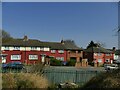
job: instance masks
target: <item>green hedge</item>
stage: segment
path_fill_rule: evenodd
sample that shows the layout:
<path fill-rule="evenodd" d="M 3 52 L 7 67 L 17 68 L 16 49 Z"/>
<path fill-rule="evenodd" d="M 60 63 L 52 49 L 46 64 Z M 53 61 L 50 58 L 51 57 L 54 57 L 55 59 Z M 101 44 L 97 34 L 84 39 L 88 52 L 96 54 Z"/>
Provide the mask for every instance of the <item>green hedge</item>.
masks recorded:
<path fill-rule="evenodd" d="M 66 65 L 69 66 L 75 66 L 76 60 L 74 60 L 70 59 L 72 60 L 68 61 Z"/>
<path fill-rule="evenodd" d="M 50 65 L 55 66 L 62 66 L 62 61 L 52 58 L 51 57 L 50 64 Z"/>
<path fill-rule="evenodd" d="M 51 66 L 65 66 L 63 63 L 63 61 L 58 60 L 54 58 L 51 58 L 50 63 Z M 66 66 L 75 66 L 76 60 L 72 59 L 66 62 Z"/>

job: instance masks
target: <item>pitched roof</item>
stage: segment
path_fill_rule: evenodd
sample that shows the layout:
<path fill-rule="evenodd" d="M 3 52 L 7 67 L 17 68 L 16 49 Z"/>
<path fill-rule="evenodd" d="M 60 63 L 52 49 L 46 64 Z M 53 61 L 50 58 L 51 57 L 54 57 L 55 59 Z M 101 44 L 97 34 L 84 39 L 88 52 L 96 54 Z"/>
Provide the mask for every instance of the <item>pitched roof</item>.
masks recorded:
<path fill-rule="evenodd" d="M 83 51 L 88 52 L 89 52 L 100 53 L 98 52 L 103 53 L 111 53 L 113 52 L 102 47 L 91 47 Z"/>
<path fill-rule="evenodd" d="M 2 45 L 7 46 L 45 46 L 43 43 L 38 40 L 30 39 L 27 41 L 22 40 L 24 39 L 12 39 L 4 43 L 2 43 Z"/>
<path fill-rule="evenodd" d="M 83 50 L 74 44 L 69 42 L 64 42 L 64 44 L 63 44 L 60 42 L 46 42 L 33 39 L 29 39 L 26 41 L 25 41 L 22 39 L 11 39 L 7 40 L 5 43 L 4 41 L 2 45 L 7 46 L 37 46 L 46 47 L 50 47 L 52 49 L 61 49 L 65 50 L 63 49 L 70 50 Z"/>
<path fill-rule="evenodd" d="M 63 44 L 67 50 L 83 50 L 83 49 L 79 47 L 75 44 L 71 42 L 68 42 L 64 41 L 64 44 Z"/>
<path fill-rule="evenodd" d="M 60 43 L 56 42 L 42 42 L 44 45 L 50 47 L 52 49 L 63 49 L 63 50 L 67 48 L 63 47 L 65 46 Z"/>

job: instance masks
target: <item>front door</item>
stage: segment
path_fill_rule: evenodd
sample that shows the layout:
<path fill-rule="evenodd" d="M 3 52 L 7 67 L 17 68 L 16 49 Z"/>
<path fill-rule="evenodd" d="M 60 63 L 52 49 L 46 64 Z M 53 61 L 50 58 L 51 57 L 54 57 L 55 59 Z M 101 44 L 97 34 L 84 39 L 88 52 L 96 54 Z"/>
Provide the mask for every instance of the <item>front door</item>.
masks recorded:
<path fill-rule="evenodd" d="M 41 58 L 42 59 L 42 63 L 45 63 L 45 56 L 43 54 Z"/>
<path fill-rule="evenodd" d="M 4 56 L 2 56 L 2 63 L 6 63 L 6 57 Z"/>

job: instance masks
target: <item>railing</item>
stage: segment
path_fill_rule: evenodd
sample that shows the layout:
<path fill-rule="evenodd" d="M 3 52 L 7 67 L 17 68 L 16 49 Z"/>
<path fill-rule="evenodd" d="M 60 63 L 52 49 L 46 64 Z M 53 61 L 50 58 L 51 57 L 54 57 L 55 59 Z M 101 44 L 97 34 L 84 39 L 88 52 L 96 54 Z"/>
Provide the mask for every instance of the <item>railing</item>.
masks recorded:
<path fill-rule="evenodd" d="M 59 84 L 60 83 L 71 82 L 81 84 L 83 84 L 87 82 L 93 77 L 97 75 L 103 71 L 89 70 L 83 70 L 85 71 L 76 69 L 75 70 L 71 69 L 72 70 L 57 69 L 50 68 L 52 69 L 50 69 L 45 69 L 43 75 L 47 78 L 50 83 Z M 2 73 L 6 73 L 10 72 L 15 73 L 19 73 L 22 71 L 20 70 L 15 70 L 17 69 L 13 70 L 14 69 L 10 70 L 2 70 Z"/>
<path fill-rule="evenodd" d="M 1 69 L 1 71 L 0 72 L 5 73 L 10 73 L 8 72 L 15 73 L 20 73 L 22 71 L 18 69 L 19 70 L 15 69 Z"/>

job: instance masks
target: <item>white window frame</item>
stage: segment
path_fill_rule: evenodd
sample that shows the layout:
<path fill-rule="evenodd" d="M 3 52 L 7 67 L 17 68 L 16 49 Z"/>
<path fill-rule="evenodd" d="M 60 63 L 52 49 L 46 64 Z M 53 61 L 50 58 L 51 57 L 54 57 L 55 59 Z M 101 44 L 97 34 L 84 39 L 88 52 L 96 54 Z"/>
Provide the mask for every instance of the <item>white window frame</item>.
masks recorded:
<path fill-rule="evenodd" d="M 40 47 L 40 51 L 44 51 L 44 47 Z"/>
<path fill-rule="evenodd" d="M 94 53 L 95 56 L 97 56 L 97 53 Z"/>
<path fill-rule="evenodd" d="M 99 53 L 96 55 L 101 56 L 102 56 L 102 53 Z"/>
<path fill-rule="evenodd" d="M 21 55 L 17 54 L 15 55 L 11 55 L 11 60 L 21 60 Z"/>
<path fill-rule="evenodd" d="M 112 54 L 108 53 L 107 52 L 106 56 L 112 56 Z"/>
<path fill-rule="evenodd" d="M 61 57 L 61 61 L 64 61 L 64 57 Z"/>
<path fill-rule="evenodd" d="M 56 50 L 51 50 L 51 53 L 56 53 Z"/>
<path fill-rule="evenodd" d="M 58 53 L 64 53 L 64 50 L 58 50 Z"/>
<path fill-rule="evenodd" d="M 101 64 L 102 60 L 103 59 L 98 59 L 98 63 L 99 61 Z"/>
<path fill-rule="evenodd" d="M 38 55 L 32 54 L 29 55 L 29 60 L 38 60 Z"/>
<path fill-rule="evenodd" d="M 31 47 L 31 50 L 37 50 L 37 47 Z"/>
<path fill-rule="evenodd" d="M 64 61 L 64 57 L 56 57 L 57 60 Z"/>
<path fill-rule="evenodd" d="M 13 50 L 20 50 L 20 47 L 15 46 Z"/>
<path fill-rule="evenodd" d="M 9 50 L 11 48 L 7 46 L 6 47 L 5 45 L 4 50 Z"/>

